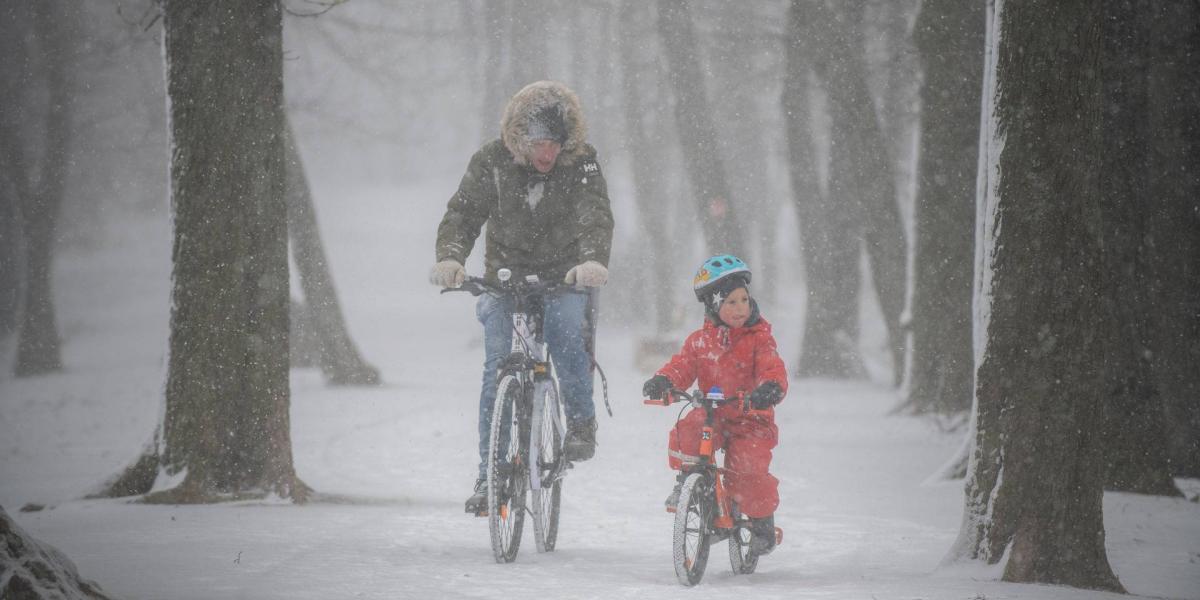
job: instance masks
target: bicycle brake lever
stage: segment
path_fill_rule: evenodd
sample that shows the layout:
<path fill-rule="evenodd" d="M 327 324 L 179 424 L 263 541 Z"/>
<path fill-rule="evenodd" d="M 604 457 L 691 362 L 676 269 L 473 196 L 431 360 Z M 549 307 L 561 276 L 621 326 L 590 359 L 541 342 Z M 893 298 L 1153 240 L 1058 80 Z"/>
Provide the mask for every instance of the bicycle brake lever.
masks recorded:
<path fill-rule="evenodd" d="M 472 281 L 467 281 L 455 288 L 444 288 L 439 292 L 442 294 L 453 292 L 467 292 L 474 296 L 479 296 L 486 290 L 478 284 Z"/>

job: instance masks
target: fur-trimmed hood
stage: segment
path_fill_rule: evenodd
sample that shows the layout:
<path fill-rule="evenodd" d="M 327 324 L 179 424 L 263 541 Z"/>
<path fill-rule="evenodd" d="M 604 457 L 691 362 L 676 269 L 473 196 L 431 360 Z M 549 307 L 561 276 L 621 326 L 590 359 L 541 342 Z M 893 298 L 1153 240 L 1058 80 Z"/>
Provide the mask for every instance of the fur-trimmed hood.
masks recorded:
<path fill-rule="evenodd" d="M 533 115 L 549 106 L 559 105 L 567 130 L 567 137 L 555 166 L 570 166 L 586 153 L 585 147 L 587 128 L 578 96 L 564 84 L 553 81 L 539 81 L 527 85 L 511 98 L 505 109 L 501 123 L 501 137 L 505 146 L 513 154 L 516 164 L 527 165 L 532 143 L 528 136 L 529 122 Z"/>

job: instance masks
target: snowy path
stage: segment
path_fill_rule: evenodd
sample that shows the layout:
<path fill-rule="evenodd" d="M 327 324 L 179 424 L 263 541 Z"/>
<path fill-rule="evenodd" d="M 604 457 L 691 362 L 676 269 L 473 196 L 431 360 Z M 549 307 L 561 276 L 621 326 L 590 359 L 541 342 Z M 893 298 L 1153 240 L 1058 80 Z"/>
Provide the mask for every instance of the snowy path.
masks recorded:
<path fill-rule="evenodd" d="M 117 597 L 150 599 L 273 598 L 639 598 L 713 597 L 877 599 L 1024 598 L 1081 599 L 1111 596 L 1076 590 L 976 581 L 995 574 L 934 571 L 957 533 L 963 499 L 960 484 L 920 485 L 954 451 L 959 439 L 917 419 L 887 417 L 896 393 L 878 385 L 797 380 L 778 415 L 782 437 L 772 469 L 782 482 L 778 524 L 786 530 L 784 544 L 749 577 L 730 574 L 723 543 L 715 549 L 701 589 L 685 591 L 674 579 L 669 545 L 671 520 L 660 506 L 673 481 L 665 459 L 665 438 L 677 411 L 641 405 L 638 390 L 647 374 L 634 369 L 629 358 L 636 333 L 619 329 L 620 315 L 607 315 L 600 359 L 609 374 L 615 417 L 600 416 L 598 457 L 572 471 L 566 481 L 558 551 L 540 556 L 528 538 L 516 564 L 496 565 L 490 556 L 486 520 L 464 516 L 461 506 L 473 480 L 476 402 L 481 349 L 470 297 L 440 297 L 423 281 L 433 219 L 404 218 L 389 194 L 366 195 L 356 210 L 324 212 L 331 257 L 353 333 L 366 356 L 383 370 L 385 387 L 329 389 L 312 370 L 293 374 L 293 441 L 297 471 L 328 500 L 306 506 L 258 504 L 168 507 L 77 499 L 132 458 L 151 433 L 160 407 L 161 359 L 166 332 L 167 239 L 138 233 L 101 251 L 62 257 L 55 275 L 69 372 L 27 381 L 0 375 L 0 502 L 28 531 L 68 553 L 83 574 Z M 1110 558 L 1130 591 L 1143 596 L 1200 598 L 1200 504 L 1111 494 L 1106 499 Z M 796 322 L 774 317 L 784 355 L 793 358 Z M 39 512 L 14 512 L 30 501 L 52 507 Z"/>

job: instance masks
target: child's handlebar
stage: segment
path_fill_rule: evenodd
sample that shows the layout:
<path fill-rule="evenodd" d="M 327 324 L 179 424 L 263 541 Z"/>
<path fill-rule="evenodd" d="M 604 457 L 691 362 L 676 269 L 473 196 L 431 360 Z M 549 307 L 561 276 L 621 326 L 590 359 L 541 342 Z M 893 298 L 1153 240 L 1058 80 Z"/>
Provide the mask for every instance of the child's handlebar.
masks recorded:
<path fill-rule="evenodd" d="M 744 394 L 740 392 L 730 397 L 722 398 L 710 398 L 698 388 L 690 393 L 677 388 L 670 388 L 661 399 L 646 398 L 642 402 L 647 405 L 668 406 L 676 402 L 689 402 L 698 407 L 707 404 L 716 407 L 737 403 L 741 403 L 743 412 L 758 412 L 751 409 L 748 400 L 744 398 Z"/>
<path fill-rule="evenodd" d="M 643 403 L 649 405 L 667 406 L 675 402 L 686 402 L 699 401 L 703 400 L 704 396 L 698 388 L 691 394 L 685 391 L 675 388 L 670 388 L 661 399 L 645 398 Z"/>

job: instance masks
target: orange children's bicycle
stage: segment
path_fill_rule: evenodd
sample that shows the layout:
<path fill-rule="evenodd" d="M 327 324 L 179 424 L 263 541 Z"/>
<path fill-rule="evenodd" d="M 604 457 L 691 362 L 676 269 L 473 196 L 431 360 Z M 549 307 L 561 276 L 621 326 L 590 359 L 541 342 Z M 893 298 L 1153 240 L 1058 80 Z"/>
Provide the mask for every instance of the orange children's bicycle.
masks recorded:
<path fill-rule="evenodd" d="M 688 587 L 699 583 L 705 571 L 710 545 L 724 539 L 728 539 L 728 551 L 732 569 L 735 574 L 750 574 L 755 571 L 759 556 L 752 549 L 750 519 L 740 512 L 737 505 L 726 491 L 724 477 L 728 470 L 718 466 L 714 456 L 719 448 L 713 447 L 715 408 L 728 404 L 740 403 L 744 410 L 749 410 L 748 402 L 742 402 L 742 395 L 726 399 L 719 388 L 714 388 L 706 394 L 697 389 L 690 394 L 682 390 L 672 388 L 662 400 L 646 399 L 645 404 L 666 406 L 676 402 L 689 402 L 694 409 L 704 409 L 705 416 L 697 462 L 683 467 L 687 475 L 683 482 L 677 504 L 667 510 L 675 513 L 673 537 L 673 554 L 675 570 L 680 583 Z M 775 528 L 776 544 L 782 542 L 782 529 Z"/>

